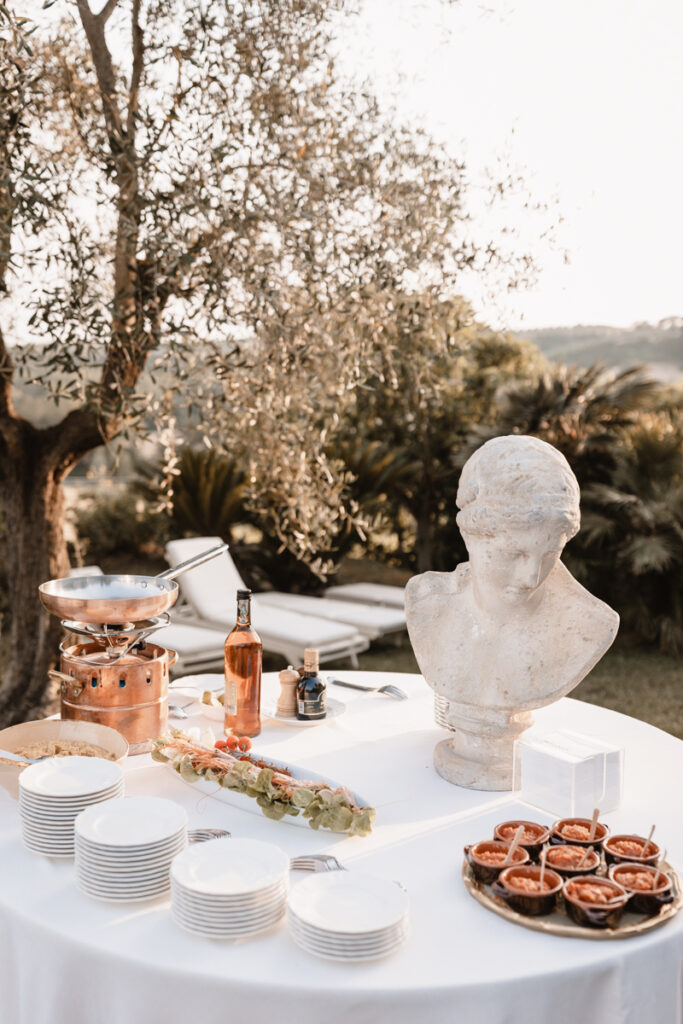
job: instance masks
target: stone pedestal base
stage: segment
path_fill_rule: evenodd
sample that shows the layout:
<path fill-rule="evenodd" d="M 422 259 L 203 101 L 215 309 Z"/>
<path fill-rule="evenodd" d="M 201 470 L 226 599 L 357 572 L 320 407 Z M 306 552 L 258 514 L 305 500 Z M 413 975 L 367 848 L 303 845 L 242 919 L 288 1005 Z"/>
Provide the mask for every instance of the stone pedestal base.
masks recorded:
<path fill-rule="evenodd" d="M 454 733 L 451 737 L 437 744 L 434 751 L 434 764 L 436 772 L 449 782 L 469 789 L 499 791 L 511 790 L 513 786 L 513 748 L 515 740 L 532 724 L 533 718 L 530 713 L 481 708 L 450 703 L 446 718 L 448 726 Z"/>

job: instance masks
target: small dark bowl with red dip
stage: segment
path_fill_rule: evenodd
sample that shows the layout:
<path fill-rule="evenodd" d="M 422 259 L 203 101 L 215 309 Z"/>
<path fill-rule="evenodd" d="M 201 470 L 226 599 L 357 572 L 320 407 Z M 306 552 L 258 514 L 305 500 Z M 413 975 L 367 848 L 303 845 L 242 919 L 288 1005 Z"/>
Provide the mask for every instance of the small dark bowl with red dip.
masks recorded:
<path fill-rule="evenodd" d="M 494 839 L 506 842 L 512 842 L 519 826 L 524 826 L 524 831 L 520 845 L 527 851 L 532 860 L 538 858 L 544 845 L 548 840 L 550 833 L 548 827 L 534 822 L 521 820 L 501 822 L 494 828 Z"/>
<path fill-rule="evenodd" d="M 590 840 L 591 819 L 572 817 L 558 820 L 553 824 L 550 834 L 550 844 L 555 845 L 568 844 L 587 847 L 592 846 L 597 850 L 601 849 L 604 842 L 610 834 L 607 826 L 599 822 L 596 823 L 594 838 Z"/>
<path fill-rule="evenodd" d="M 492 886 L 493 893 L 516 911 L 527 916 L 540 916 L 552 913 L 555 909 L 557 897 L 562 889 L 562 877 L 550 868 L 546 868 L 544 876 L 543 889 L 539 890 L 541 869 L 537 864 L 508 867 L 502 871 L 498 879 Z"/>
<path fill-rule="evenodd" d="M 630 863 L 635 863 L 655 865 L 660 855 L 660 847 L 652 841 L 648 842 L 644 836 L 620 834 L 608 837 L 603 847 L 607 864 Z"/>
<path fill-rule="evenodd" d="M 668 874 L 655 866 L 636 862 L 613 864 L 608 871 L 608 877 L 621 886 L 630 896 L 629 910 L 651 916 L 658 913 L 661 908 L 673 902 L 674 897 L 671 879 Z"/>
<path fill-rule="evenodd" d="M 630 894 L 618 883 L 608 878 L 597 878 L 591 875 L 582 875 L 565 881 L 563 887 L 565 906 L 568 916 L 581 925 L 600 928 L 616 927 L 630 899 Z"/>
<path fill-rule="evenodd" d="M 511 843 L 494 840 L 485 840 L 464 848 L 465 856 L 477 881 L 487 884 L 493 883 L 499 876 L 504 867 L 504 862 L 508 855 Z M 520 846 L 515 851 L 509 866 L 520 866 L 529 862 L 529 856 L 526 850 Z"/>
<path fill-rule="evenodd" d="M 581 875 L 594 874 L 600 866 L 601 862 L 600 852 L 585 846 L 562 844 L 548 846 L 546 853 L 546 865 L 550 867 L 565 879 Z"/>

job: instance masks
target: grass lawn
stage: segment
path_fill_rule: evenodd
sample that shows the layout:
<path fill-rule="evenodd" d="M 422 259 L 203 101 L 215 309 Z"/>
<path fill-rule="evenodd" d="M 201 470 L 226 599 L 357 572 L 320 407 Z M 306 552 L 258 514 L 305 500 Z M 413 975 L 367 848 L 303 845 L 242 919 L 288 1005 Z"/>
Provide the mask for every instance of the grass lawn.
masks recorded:
<path fill-rule="evenodd" d="M 588 676 L 569 696 L 606 707 L 645 721 L 683 739 L 683 661 L 647 649 L 631 648 L 617 644 L 609 651 Z M 408 638 L 404 636 L 399 646 L 376 642 L 369 651 L 359 655 L 360 669 L 374 671 L 419 672 Z"/>

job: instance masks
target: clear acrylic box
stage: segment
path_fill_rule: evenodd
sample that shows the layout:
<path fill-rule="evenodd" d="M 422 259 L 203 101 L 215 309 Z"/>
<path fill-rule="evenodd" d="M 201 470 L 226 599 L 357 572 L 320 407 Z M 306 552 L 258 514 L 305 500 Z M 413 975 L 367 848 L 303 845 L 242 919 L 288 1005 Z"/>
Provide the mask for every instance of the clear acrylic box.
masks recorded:
<path fill-rule="evenodd" d="M 623 776 L 623 749 L 594 737 L 587 736 L 567 730 L 560 730 L 549 733 L 537 733 L 532 729 L 516 741 L 514 757 L 514 787 L 522 801 L 559 817 L 583 816 L 590 817 L 594 808 L 599 807 L 602 814 L 618 809 L 621 799 Z"/>

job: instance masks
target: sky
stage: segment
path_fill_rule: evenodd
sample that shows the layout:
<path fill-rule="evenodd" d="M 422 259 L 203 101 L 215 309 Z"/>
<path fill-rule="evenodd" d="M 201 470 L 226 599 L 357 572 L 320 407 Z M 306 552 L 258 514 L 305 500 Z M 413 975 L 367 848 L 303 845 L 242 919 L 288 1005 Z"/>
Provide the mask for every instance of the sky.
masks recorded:
<path fill-rule="evenodd" d="M 621 326 L 683 315 L 683 27 L 683 4 L 678 0 L 444 0 L 364 0 L 360 13 L 347 22 L 340 44 L 340 60 L 347 74 L 369 79 L 382 101 L 395 104 L 401 117 L 425 127 L 457 156 L 464 156 L 475 190 L 487 167 L 502 163 L 521 173 L 534 200 L 549 207 L 544 217 L 533 216 L 522 209 L 511 210 L 521 245 L 534 254 L 541 272 L 534 287 L 512 296 L 486 295 L 473 280 L 463 289 L 490 322 L 515 328 L 587 323 Z M 476 212 L 482 235 L 496 231 L 489 214 Z M 554 229 L 553 245 L 539 237 L 551 225 Z"/>

